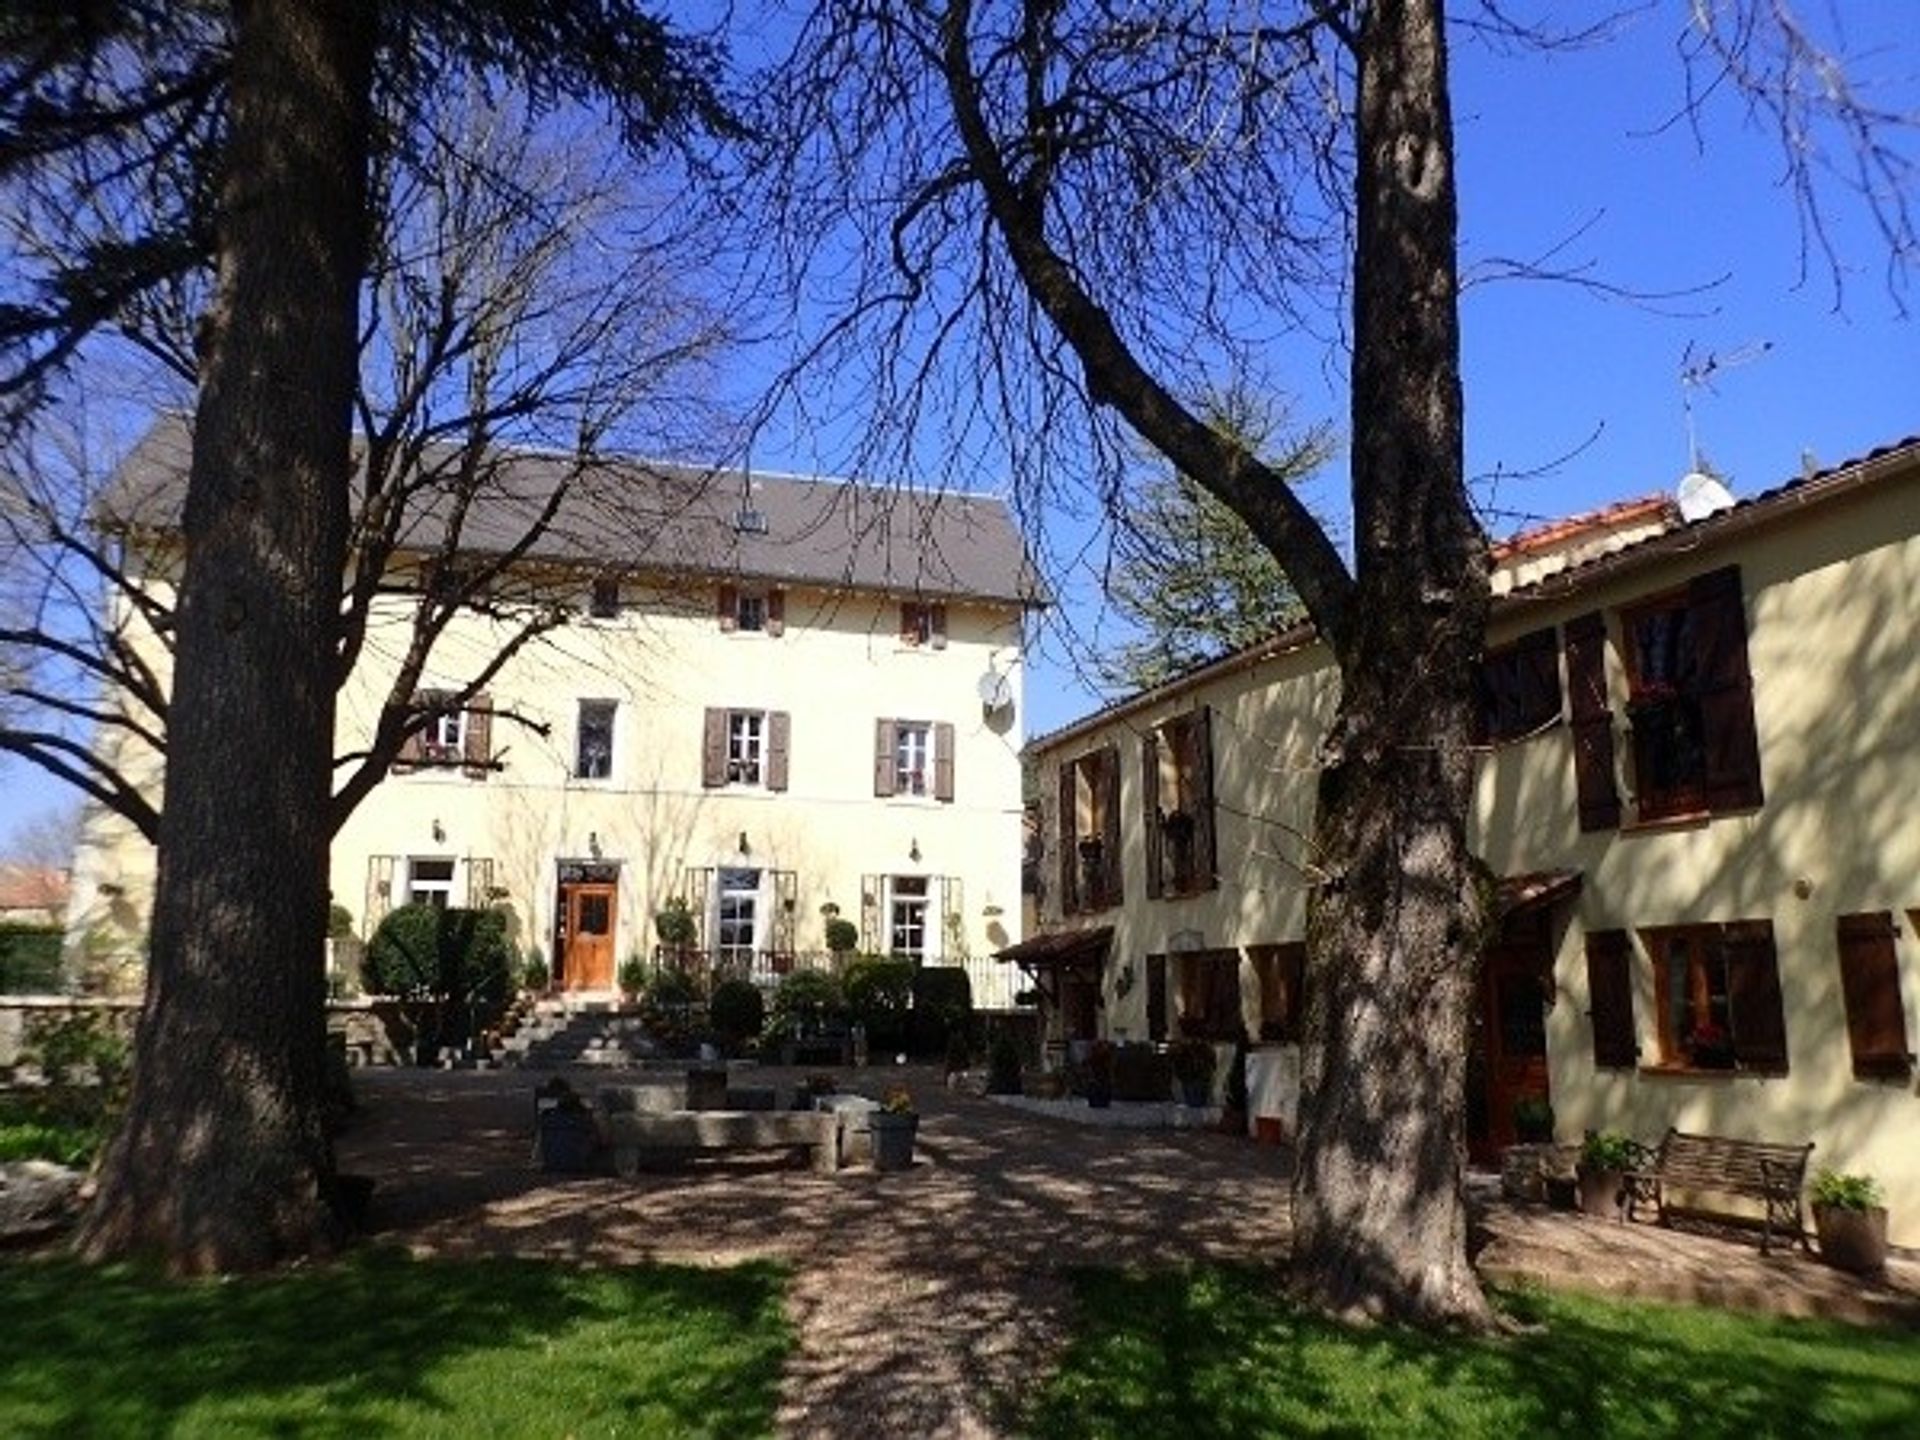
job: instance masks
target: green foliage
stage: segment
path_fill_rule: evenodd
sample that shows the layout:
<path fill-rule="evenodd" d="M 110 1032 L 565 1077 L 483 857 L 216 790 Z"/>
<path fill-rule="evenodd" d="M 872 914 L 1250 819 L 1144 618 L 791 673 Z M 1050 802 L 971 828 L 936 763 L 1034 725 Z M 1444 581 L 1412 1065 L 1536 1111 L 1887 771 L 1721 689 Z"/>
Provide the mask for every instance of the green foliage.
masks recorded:
<path fill-rule="evenodd" d="M 765 1021 L 765 1001 L 758 987 L 745 979 L 729 978 L 716 985 L 708 1005 L 709 1022 L 716 1035 L 729 1046 L 736 1046 L 760 1033 Z"/>
<path fill-rule="evenodd" d="M 506 938 L 506 916 L 498 910 L 404 904 L 385 916 L 368 945 L 363 965 L 363 979 L 369 993 L 416 1001 L 448 1000 L 488 1007 L 504 1006 L 510 984 L 511 952 Z"/>
<path fill-rule="evenodd" d="M 122 1096 L 129 1080 L 132 1058 L 130 1045 L 109 1014 L 91 1009 L 59 1013 L 57 1018 L 36 1018 L 29 1030 L 23 1055 L 38 1067 L 52 1086 L 59 1087 L 93 1085 L 113 1096 Z"/>
<path fill-rule="evenodd" d="M 1911 1331 L 1760 1317 L 1712 1309 L 1545 1295 L 1504 1296 L 1519 1332 L 1481 1339 L 1387 1326 L 1352 1328 L 1293 1305 L 1270 1269 L 1155 1269 L 1140 1272 L 1086 1271 L 1074 1277 L 1073 1336 L 1014 1431 L 1044 1440 L 1102 1436 L 1205 1436 L 1223 1440 L 1275 1436 L 1461 1437 L 1590 1436 L 1618 1440 L 1751 1440 L 1764 1436 L 1908 1436 L 1920 1434 L 1920 1388 L 1913 1384 L 1920 1347 Z"/>
<path fill-rule="evenodd" d="M 1130 623 L 1137 635 L 1095 658 L 1100 679 L 1110 688 L 1127 691 L 1149 687 L 1208 659 L 1254 644 L 1300 619 L 1301 608 L 1281 565 L 1253 536 L 1239 516 L 1191 478 L 1161 468 L 1140 483 L 1115 534 L 1107 596 L 1109 604 Z M 1286 415 L 1239 388 L 1208 400 L 1203 413 L 1212 427 L 1252 446 L 1276 472 L 1291 482 L 1305 478 L 1332 458 L 1333 438 L 1323 427 L 1282 436 Z"/>
<path fill-rule="evenodd" d="M 334 901 L 329 907 L 328 932 L 329 939 L 349 939 L 355 936 L 355 927 L 353 915 L 347 907 Z"/>
<path fill-rule="evenodd" d="M 544 991 L 550 983 L 550 971 L 542 951 L 536 946 L 529 948 L 522 959 L 519 972 L 519 987 L 529 991 Z"/>
<path fill-rule="evenodd" d="M 669 967 L 660 969 L 646 980 L 642 992 L 643 1000 L 648 1006 L 658 1009 L 687 1006 L 697 1002 L 699 995 L 697 983 L 691 975 L 684 970 Z"/>
<path fill-rule="evenodd" d="M 629 995 L 639 995 L 647 981 L 648 966 L 646 960 L 636 952 L 628 955 L 621 963 L 618 970 L 617 983 L 622 992 Z"/>
<path fill-rule="evenodd" d="M 969 975 L 964 968 L 956 966 L 923 966 L 911 973 L 911 1050 L 920 1055 L 947 1054 L 950 1062 L 957 1057 L 970 1057 L 973 1043 L 973 1005 Z M 960 1058 L 959 1064 L 949 1064 L 949 1069 L 965 1069 L 968 1058 Z"/>
<path fill-rule="evenodd" d="M 842 981 L 850 1020 L 866 1028 L 869 1045 L 876 1051 L 896 1051 L 905 1047 L 908 1040 L 908 1013 L 911 1005 L 914 961 L 873 955 L 863 955 L 848 963 Z"/>
<path fill-rule="evenodd" d="M 1581 1150 L 1581 1165 L 1586 1171 L 1594 1173 L 1625 1170 L 1633 1163 L 1634 1147 L 1629 1137 L 1614 1131 L 1590 1132 L 1586 1137 Z"/>
<path fill-rule="evenodd" d="M 58 925 L 34 925 L 0 921 L 0 994 L 52 994 L 61 992 L 61 960 L 64 930 Z"/>
<path fill-rule="evenodd" d="M 1513 1122 L 1518 1137 L 1522 1142 L 1551 1140 L 1554 1128 L 1554 1110 L 1544 1095 L 1529 1094 L 1518 1097 L 1513 1104 Z"/>
<path fill-rule="evenodd" d="M 775 992 L 767 1019 L 766 1034 L 777 1037 L 799 1034 L 804 1030 L 816 1030 L 828 1022 L 846 1020 L 848 1012 L 847 999 L 838 981 L 832 976 L 820 971 L 797 970 L 783 978 Z"/>
<path fill-rule="evenodd" d="M 836 955 L 843 955 L 857 948 L 859 937 L 858 927 L 852 921 L 836 916 L 828 919 L 824 927 L 825 944 L 828 950 Z"/>
<path fill-rule="evenodd" d="M 1814 1204 L 1833 1209 L 1861 1211 L 1877 1208 L 1884 1203 L 1875 1177 L 1865 1174 L 1842 1173 L 1823 1168 L 1814 1179 L 1811 1192 Z"/>
<path fill-rule="evenodd" d="M 676 896 L 668 899 L 655 914 L 654 921 L 657 936 L 662 945 L 674 948 L 686 948 L 694 945 L 698 936 L 698 925 L 688 902 L 684 897 Z"/>
<path fill-rule="evenodd" d="M 1002 1029 L 995 1033 L 989 1053 L 988 1093 L 999 1095 L 1019 1095 L 1022 1089 L 1021 1058 L 1017 1042 L 1009 1031 Z"/>
<path fill-rule="evenodd" d="M 112 1134 L 123 1104 L 121 1094 L 92 1087 L 0 1093 L 0 1161 L 42 1160 L 74 1168 L 85 1168 Z"/>
<path fill-rule="evenodd" d="M 694 1439 L 772 1434 L 782 1365 L 793 1344 L 782 1269 L 765 1263 L 725 1268 L 642 1265 L 594 1268 L 512 1259 L 422 1261 L 391 1249 L 362 1251 L 326 1265 L 283 1270 L 239 1284 L 181 1284 L 131 1268 L 89 1268 L 67 1260 L 0 1259 L 0 1429 L 17 1436 L 373 1436 L 386 1437 L 608 1435 Z M 191 1366 L 182 1365 L 182 1350 L 167 1337 L 191 1337 Z"/>

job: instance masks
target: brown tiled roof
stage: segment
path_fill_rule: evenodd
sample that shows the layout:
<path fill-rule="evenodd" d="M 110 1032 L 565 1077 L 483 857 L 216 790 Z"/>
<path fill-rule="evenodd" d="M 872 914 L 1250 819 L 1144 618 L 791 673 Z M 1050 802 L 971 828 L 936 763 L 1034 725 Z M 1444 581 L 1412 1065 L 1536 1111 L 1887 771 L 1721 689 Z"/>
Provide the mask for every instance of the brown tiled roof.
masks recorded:
<path fill-rule="evenodd" d="M 1655 494 L 1617 503 L 1601 509 L 1547 522 L 1495 543 L 1489 548 L 1492 560 L 1497 565 L 1519 557 L 1559 548 L 1587 533 L 1657 518 L 1678 521 L 1678 507 L 1672 498 L 1664 494 Z"/>
<path fill-rule="evenodd" d="M 0 864 L 0 911 L 56 910 L 64 906 L 68 896 L 69 884 L 67 872 L 61 869 L 13 864 Z"/>
<path fill-rule="evenodd" d="M 642 572 L 714 575 L 952 599 L 1044 604 L 1048 597 L 1005 502 L 985 495 L 691 466 L 672 462 L 620 458 L 577 475 L 568 456 L 508 449 L 483 486 L 462 526 L 461 551 L 485 557 L 515 546 L 561 485 L 568 491 L 549 529 L 528 552 L 529 559 Z M 178 529 L 191 453 L 187 417 L 171 414 L 157 421 L 112 478 L 98 508 L 109 523 L 164 532 Z M 411 520 L 401 548 L 424 554 L 436 553 L 445 534 L 442 514 L 427 507 Z M 738 524 L 742 510 L 755 512 L 765 528 Z"/>

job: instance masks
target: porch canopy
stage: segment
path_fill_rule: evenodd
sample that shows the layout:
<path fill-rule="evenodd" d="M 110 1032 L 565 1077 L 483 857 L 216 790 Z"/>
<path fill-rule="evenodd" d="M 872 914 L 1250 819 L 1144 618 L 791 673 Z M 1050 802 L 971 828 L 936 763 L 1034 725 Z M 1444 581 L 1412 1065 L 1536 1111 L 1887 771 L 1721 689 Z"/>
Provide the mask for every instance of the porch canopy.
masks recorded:
<path fill-rule="evenodd" d="M 1496 897 L 1497 913 L 1503 918 L 1551 907 L 1563 899 L 1577 895 L 1583 885 L 1580 871 L 1564 870 L 1545 870 L 1502 877 L 1498 882 Z"/>
<path fill-rule="evenodd" d="M 994 959 L 1018 965 L 1051 1000 L 1057 1001 L 1059 981 L 1065 977 L 1080 977 L 1096 981 L 1107 956 L 1114 927 L 1108 926 L 1042 933 L 995 952 Z"/>

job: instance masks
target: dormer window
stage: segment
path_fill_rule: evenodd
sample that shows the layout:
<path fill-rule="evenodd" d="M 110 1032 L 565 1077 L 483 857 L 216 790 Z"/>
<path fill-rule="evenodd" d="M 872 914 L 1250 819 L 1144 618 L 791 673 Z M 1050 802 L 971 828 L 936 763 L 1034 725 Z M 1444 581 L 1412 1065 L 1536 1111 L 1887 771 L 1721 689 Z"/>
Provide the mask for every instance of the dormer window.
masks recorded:
<path fill-rule="evenodd" d="M 944 648 L 947 636 L 946 607 L 939 604 L 911 601 L 902 603 L 900 610 L 900 641 L 909 647 Z"/>
<path fill-rule="evenodd" d="M 784 633 L 784 591 L 777 588 L 761 588 L 739 585 L 723 585 L 718 588 L 716 615 L 718 626 L 723 632 L 762 634 L 777 638 Z"/>
<path fill-rule="evenodd" d="M 619 616 L 621 605 L 621 592 L 618 578 L 602 577 L 592 581 L 589 609 L 590 617 L 597 619 L 611 619 Z"/>

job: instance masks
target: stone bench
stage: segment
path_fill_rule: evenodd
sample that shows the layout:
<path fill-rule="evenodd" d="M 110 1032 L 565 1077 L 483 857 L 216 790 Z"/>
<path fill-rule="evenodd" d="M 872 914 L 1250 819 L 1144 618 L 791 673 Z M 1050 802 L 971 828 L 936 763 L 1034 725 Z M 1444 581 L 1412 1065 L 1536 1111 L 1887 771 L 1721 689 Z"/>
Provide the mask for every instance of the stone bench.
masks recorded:
<path fill-rule="evenodd" d="M 605 1119 L 617 1174 L 630 1179 L 638 1175 L 643 1155 L 682 1155 L 724 1151 L 805 1147 L 810 1150 L 816 1172 L 832 1175 L 839 1167 L 840 1131 L 838 1120 L 834 1115 L 804 1111 L 707 1111 L 660 1113 L 615 1112 Z"/>
<path fill-rule="evenodd" d="M 833 1117 L 836 1123 L 839 1161 L 843 1166 L 857 1159 L 872 1159 L 871 1115 L 880 1108 L 878 1101 L 855 1094 L 832 1094 L 815 1097 L 813 1104 L 816 1111 Z"/>

